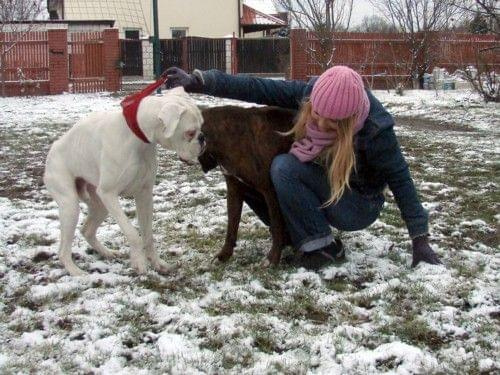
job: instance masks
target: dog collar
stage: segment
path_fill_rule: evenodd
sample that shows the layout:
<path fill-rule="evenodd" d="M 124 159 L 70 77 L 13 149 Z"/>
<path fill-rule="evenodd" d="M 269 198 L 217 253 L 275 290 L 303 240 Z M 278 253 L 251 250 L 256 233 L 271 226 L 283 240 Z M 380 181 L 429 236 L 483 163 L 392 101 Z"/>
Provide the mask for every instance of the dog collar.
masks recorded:
<path fill-rule="evenodd" d="M 140 139 L 145 143 L 150 143 L 144 133 L 140 128 L 137 119 L 137 113 L 139 105 L 142 100 L 143 99 L 148 96 L 161 86 L 165 81 L 167 77 L 162 77 L 155 82 L 147 86 L 142 90 L 138 92 L 128 96 L 124 98 L 120 104 L 122 108 L 122 112 L 125 118 L 127 124 L 131 131 Z"/>

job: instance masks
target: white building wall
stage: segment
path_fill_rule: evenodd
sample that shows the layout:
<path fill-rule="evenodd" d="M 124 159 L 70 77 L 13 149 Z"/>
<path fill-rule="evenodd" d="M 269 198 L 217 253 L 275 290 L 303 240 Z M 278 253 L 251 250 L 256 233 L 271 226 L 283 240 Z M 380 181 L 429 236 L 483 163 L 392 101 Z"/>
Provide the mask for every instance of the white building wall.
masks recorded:
<path fill-rule="evenodd" d="M 150 0 L 109 0 L 105 1 L 97 0 L 88 0 L 84 1 L 78 0 L 64 0 L 64 20 L 115 20 L 114 27 L 119 29 L 120 34 L 120 38 L 124 38 L 124 30 L 129 29 L 136 30 L 140 30 L 142 36 L 146 36 L 150 35 L 149 22 L 151 15 Z"/>
<path fill-rule="evenodd" d="M 230 36 L 234 33 L 238 36 L 238 0 L 158 0 L 159 35 L 161 39 L 172 38 L 172 28 L 187 28 L 187 36 L 198 36 L 214 38 Z M 115 27 L 119 29 L 121 39 L 126 29 L 141 30 L 141 37 L 153 35 L 152 18 L 152 0 L 88 0 L 84 1 L 78 0 L 64 0 L 64 20 L 115 20 Z"/>
<path fill-rule="evenodd" d="M 167 1 L 159 1 L 159 16 L 160 38 L 172 38 L 171 28 L 188 28 L 187 36 L 197 36 L 213 38 L 218 38 L 232 36 L 233 32 L 238 36 L 238 0 L 171 0 Z"/>

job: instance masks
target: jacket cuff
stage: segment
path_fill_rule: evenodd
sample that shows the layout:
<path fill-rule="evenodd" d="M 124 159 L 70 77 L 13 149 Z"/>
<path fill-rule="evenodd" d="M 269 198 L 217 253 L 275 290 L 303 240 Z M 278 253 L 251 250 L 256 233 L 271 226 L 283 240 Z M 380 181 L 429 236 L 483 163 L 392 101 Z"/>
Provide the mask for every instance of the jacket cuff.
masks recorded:
<path fill-rule="evenodd" d="M 416 238 L 421 236 L 428 235 L 429 233 L 428 224 L 426 221 L 425 223 L 419 224 L 415 224 L 411 226 L 408 226 L 408 229 L 409 235 L 412 240 Z"/>
<path fill-rule="evenodd" d="M 216 80 L 214 76 L 214 73 L 209 70 L 210 71 L 202 71 L 198 69 L 195 69 L 192 74 L 196 76 L 201 82 L 202 84 L 202 92 L 205 94 L 212 95 L 215 91 L 215 82 Z"/>
<path fill-rule="evenodd" d="M 205 81 L 203 76 L 203 72 L 201 70 L 197 69 L 195 69 L 192 74 L 199 80 L 202 85 L 205 85 Z"/>

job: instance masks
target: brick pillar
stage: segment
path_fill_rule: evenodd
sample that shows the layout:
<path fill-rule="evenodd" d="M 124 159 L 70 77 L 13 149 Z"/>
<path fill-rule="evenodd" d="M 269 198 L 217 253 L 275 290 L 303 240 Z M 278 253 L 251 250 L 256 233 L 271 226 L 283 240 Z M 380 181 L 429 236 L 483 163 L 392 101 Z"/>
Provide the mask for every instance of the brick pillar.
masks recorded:
<path fill-rule="evenodd" d="M 307 80 L 308 71 L 307 60 L 307 54 L 306 50 L 307 46 L 307 34 L 306 30 L 302 29 L 291 29 L 290 32 L 290 79 L 299 80 Z"/>
<path fill-rule="evenodd" d="M 183 37 L 182 40 L 182 64 L 181 68 L 186 71 L 189 71 L 189 50 L 188 52 L 189 44 L 190 44 L 188 40 L 189 37 Z"/>
<path fill-rule="evenodd" d="M 103 32 L 103 45 L 104 65 L 105 89 L 108 91 L 117 91 L 120 89 L 121 77 L 121 73 L 118 67 L 118 63 L 120 58 L 120 50 L 119 33 L 118 29 L 105 29 Z"/>
<path fill-rule="evenodd" d="M 233 74 L 237 74 L 238 72 L 238 52 L 237 45 L 238 41 L 233 32 L 233 37 L 231 40 L 231 54 L 232 60 L 231 73 Z"/>
<path fill-rule="evenodd" d="M 68 46 L 67 29 L 54 29 L 48 31 L 49 64 L 49 94 L 60 94 L 68 90 L 69 79 L 68 56 Z"/>

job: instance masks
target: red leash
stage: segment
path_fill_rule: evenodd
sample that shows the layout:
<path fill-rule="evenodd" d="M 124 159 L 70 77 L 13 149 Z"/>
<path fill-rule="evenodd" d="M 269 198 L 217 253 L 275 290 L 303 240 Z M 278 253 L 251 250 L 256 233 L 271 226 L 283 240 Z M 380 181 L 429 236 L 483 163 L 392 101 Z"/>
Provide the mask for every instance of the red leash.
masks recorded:
<path fill-rule="evenodd" d="M 160 87 L 166 80 L 168 76 L 161 76 L 157 81 L 147 86 L 142 90 L 138 92 L 128 96 L 124 98 L 120 104 L 123 110 L 122 110 L 128 126 L 135 135 L 145 143 L 151 143 L 147 138 L 143 132 L 139 127 L 137 119 L 137 113 L 140 102 Z"/>

